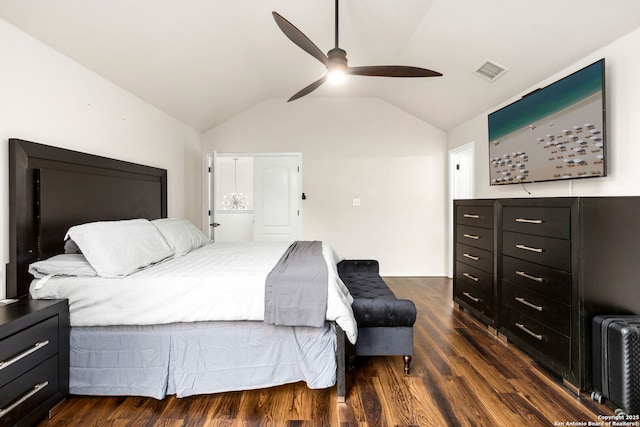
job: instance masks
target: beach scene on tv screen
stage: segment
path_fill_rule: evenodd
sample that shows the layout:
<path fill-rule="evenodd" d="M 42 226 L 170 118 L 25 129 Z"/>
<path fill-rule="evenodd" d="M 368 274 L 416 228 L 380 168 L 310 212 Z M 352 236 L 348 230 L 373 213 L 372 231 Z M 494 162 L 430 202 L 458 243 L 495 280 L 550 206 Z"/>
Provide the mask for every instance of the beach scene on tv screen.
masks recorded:
<path fill-rule="evenodd" d="M 602 78 L 601 69 L 591 70 L 597 63 L 532 95 L 489 116 L 490 136 L 490 177 L 492 185 L 532 182 L 604 176 L 604 128 Z"/>

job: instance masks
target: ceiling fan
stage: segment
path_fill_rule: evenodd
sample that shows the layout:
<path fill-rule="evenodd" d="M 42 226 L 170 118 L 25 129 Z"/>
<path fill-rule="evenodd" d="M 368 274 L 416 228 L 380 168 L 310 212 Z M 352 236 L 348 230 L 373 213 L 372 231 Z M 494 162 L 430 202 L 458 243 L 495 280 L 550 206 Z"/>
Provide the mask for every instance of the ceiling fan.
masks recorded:
<path fill-rule="evenodd" d="M 322 77 L 304 88 L 289 98 L 288 103 L 311 93 L 334 75 L 353 75 L 387 77 L 432 77 L 443 76 L 438 72 L 418 67 L 389 65 L 373 66 L 349 67 L 346 56 L 346 51 L 340 48 L 338 42 L 339 0 L 335 0 L 335 47 L 325 55 L 305 34 L 275 11 L 272 14 L 277 24 L 284 34 L 299 47 L 325 65 L 328 72 Z"/>

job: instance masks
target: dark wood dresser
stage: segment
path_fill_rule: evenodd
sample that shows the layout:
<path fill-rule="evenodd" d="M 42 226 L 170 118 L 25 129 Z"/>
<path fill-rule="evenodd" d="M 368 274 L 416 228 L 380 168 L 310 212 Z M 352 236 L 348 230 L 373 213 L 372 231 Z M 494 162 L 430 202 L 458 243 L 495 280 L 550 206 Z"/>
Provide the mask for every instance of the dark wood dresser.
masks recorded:
<path fill-rule="evenodd" d="M 495 312 L 491 323 L 482 313 L 472 310 L 468 311 L 493 327 L 510 342 L 516 345 L 561 377 L 566 384 L 577 391 L 592 389 L 591 378 L 591 319 L 597 314 L 640 314 L 640 277 L 638 273 L 640 246 L 640 197 L 576 197 L 572 198 L 538 198 L 455 201 L 454 210 L 475 203 L 493 203 L 495 236 L 493 247 L 495 260 L 493 288 L 496 294 Z M 469 309 L 455 292 L 463 281 L 457 271 L 454 277 L 454 299 L 462 308 Z M 454 258 L 457 266 L 467 262 L 456 247 Z M 458 236 L 460 224 L 456 223 L 455 228 Z"/>
<path fill-rule="evenodd" d="M 455 249 L 454 278 L 454 300 L 460 305 L 491 326 L 497 326 L 497 310 L 496 299 L 497 295 L 496 276 L 496 234 L 497 230 L 496 223 L 499 217 L 494 209 L 495 201 L 489 200 L 465 200 L 456 202 L 454 206 L 455 225 L 454 230 Z"/>
<path fill-rule="evenodd" d="M 572 248 L 579 252 L 579 232 L 572 236 L 572 211 L 576 214 L 575 226 L 579 229 L 579 199 L 502 200 L 502 271 L 500 291 L 501 322 L 499 328 L 501 333 L 577 387 L 581 376 L 580 367 L 580 344 L 577 339 L 580 334 L 579 320 L 572 329 L 572 313 L 579 319 L 579 310 L 573 313 L 573 304 L 576 300 L 575 309 L 579 308 L 581 296 L 577 293 L 572 297 L 573 285 L 579 285 L 579 279 L 572 280 L 572 273 L 580 267 L 572 263 Z"/>
<path fill-rule="evenodd" d="M 25 298 L 13 303 L 0 306 L 0 426 L 32 426 L 48 415 L 48 411 L 67 396 L 69 384 L 69 308 L 66 300 L 31 300 Z"/>

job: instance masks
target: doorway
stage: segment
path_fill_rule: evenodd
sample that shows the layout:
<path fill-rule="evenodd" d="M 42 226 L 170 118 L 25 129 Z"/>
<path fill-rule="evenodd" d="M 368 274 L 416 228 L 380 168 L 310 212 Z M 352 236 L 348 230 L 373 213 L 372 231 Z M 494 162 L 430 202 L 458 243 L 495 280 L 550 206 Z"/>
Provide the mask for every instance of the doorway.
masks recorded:
<path fill-rule="evenodd" d="M 449 151 L 449 248 L 448 277 L 453 277 L 453 250 L 455 243 L 453 240 L 453 222 L 454 224 L 453 200 L 458 199 L 470 199 L 475 197 L 475 142 L 473 141 Z"/>
<path fill-rule="evenodd" d="M 209 237 L 218 242 L 260 241 L 271 240 L 300 240 L 302 235 L 301 176 L 301 153 L 219 153 L 207 153 L 207 193 L 206 214 L 209 221 Z"/>

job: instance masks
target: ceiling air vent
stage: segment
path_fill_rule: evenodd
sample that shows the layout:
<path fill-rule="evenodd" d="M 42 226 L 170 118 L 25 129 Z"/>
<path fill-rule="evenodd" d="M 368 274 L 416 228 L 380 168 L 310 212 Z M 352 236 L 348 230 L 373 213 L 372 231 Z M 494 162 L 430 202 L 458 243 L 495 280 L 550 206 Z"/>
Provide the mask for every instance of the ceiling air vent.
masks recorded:
<path fill-rule="evenodd" d="M 475 73 L 491 81 L 494 81 L 508 71 L 508 69 L 492 61 L 487 59 L 476 69 Z"/>

